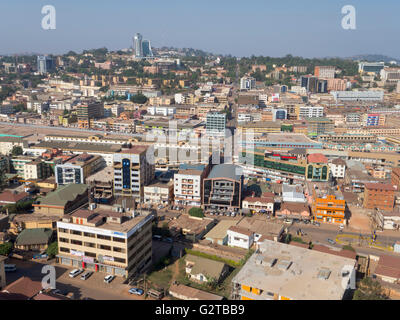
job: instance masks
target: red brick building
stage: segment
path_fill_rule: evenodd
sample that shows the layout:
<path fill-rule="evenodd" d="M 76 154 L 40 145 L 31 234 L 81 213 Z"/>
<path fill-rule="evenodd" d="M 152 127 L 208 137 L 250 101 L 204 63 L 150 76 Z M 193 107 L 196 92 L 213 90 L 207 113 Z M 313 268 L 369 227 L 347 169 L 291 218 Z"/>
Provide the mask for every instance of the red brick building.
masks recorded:
<path fill-rule="evenodd" d="M 396 189 L 393 185 L 389 184 L 377 183 L 366 183 L 364 191 L 364 198 L 363 207 L 367 209 L 373 209 L 377 208 L 382 210 L 389 211 L 393 210 L 395 198 L 395 193 Z"/>

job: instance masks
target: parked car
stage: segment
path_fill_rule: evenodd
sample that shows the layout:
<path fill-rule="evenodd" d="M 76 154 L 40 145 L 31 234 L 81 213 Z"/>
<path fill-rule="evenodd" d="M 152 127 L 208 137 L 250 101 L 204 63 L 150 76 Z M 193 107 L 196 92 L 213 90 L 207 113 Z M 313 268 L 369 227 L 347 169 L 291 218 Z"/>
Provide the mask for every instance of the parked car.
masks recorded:
<path fill-rule="evenodd" d="M 315 222 L 314 225 L 316 226 L 320 226 L 320 223 L 319 222 Z"/>
<path fill-rule="evenodd" d="M 165 238 L 165 240 L 164 241 L 169 243 L 173 243 L 173 239 L 171 238 Z"/>
<path fill-rule="evenodd" d="M 104 281 L 105 283 L 109 283 L 113 281 L 115 277 L 114 275 L 107 275 L 106 277 L 105 275 Z"/>
<path fill-rule="evenodd" d="M 129 288 L 129 293 L 132 294 L 134 294 L 140 296 L 144 294 L 144 291 L 142 289 L 136 288 L 131 288 L 130 290 Z"/>
<path fill-rule="evenodd" d="M 327 239 L 327 240 L 330 244 L 335 245 L 336 243 L 337 242 L 331 239 Z"/>
<path fill-rule="evenodd" d="M 215 214 L 212 212 L 208 213 L 212 216 Z"/>
<path fill-rule="evenodd" d="M 344 225 L 340 225 L 339 228 L 341 230 L 343 230 L 344 229 Z"/>
<path fill-rule="evenodd" d="M 85 270 L 82 269 L 76 269 L 72 270 L 69 274 L 69 277 L 74 278 L 80 274 Z"/>
<path fill-rule="evenodd" d="M 153 238 L 155 240 L 161 241 L 162 240 L 162 236 L 158 235 L 153 235 L 152 239 Z"/>
<path fill-rule="evenodd" d="M 81 275 L 80 279 L 83 280 L 87 280 L 93 273 L 92 271 L 87 271 Z"/>

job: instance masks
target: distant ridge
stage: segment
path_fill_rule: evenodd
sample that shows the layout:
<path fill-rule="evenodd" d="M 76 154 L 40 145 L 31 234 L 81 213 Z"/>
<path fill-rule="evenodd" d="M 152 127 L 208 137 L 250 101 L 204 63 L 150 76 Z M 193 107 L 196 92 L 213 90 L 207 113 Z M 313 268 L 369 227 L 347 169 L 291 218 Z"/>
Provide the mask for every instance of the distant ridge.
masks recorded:
<path fill-rule="evenodd" d="M 397 61 L 395 62 L 400 63 L 400 59 L 394 58 L 388 56 L 377 54 L 360 54 L 362 55 L 357 55 L 347 58 L 353 60 L 358 60 L 372 62 L 383 62 L 388 63 L 392 61 Z"/>

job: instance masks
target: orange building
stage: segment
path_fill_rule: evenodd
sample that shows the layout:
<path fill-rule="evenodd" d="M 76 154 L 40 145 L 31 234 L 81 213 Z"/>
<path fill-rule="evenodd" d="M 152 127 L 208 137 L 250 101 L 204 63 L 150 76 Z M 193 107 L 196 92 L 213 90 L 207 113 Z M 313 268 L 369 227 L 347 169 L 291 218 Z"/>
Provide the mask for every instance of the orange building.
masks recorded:
<path fill-rule="evenodd" d="M 340 224 L 345 224 L 345 209 L 346 205 L 345 201 L 343 197 L 340 193 L 340 191 L 332 192 L 328 192 L 325 195 L 319 194 L 319 196 L 314 188 L 313 193 L 313 197 L 312 212 L 314 221 L 322 222 Z"/>

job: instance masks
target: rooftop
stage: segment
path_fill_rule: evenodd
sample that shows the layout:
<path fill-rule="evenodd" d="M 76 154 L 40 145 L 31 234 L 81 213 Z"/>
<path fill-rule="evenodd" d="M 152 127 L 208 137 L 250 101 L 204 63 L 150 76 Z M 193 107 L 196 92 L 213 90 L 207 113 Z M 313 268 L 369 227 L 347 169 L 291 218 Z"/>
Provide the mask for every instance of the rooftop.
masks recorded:
<path fill-rule="evenodd" d="M 214 166 L 211 171 L 207 178 L 207 179 L 226 178 L 238 181 L 240 180 L 241 176 L 242 175 L 238 173 L 241 171 L 241 167 L 235 165 L 229 164 L 221 164 Z"/>
<path fill-rule="evenodd" d="M 288 245 L 283 243 L 266 240 L 259 245 L 259 253 L 254 253 L 233 280 L 232 282 L 260 289 L 263 291 L 259 298 L 270 299 L 272 298 L 266 293 L 270 292 L 276 294 L 295 300 L 341 300 L 345 292 L 342 281 L 346 278 L 341 274 L 346 266 L 355 266 L 356 260 L 295 246 Z"/>
<path fill-rule="evenodd" d="M 86 184 L 69 184 L 58 188 L 44 197 L 38 199 L 38 201 L 41 206 L 45 205 L 49 206 L 53 205 L 54 206 L 65 206 L 68 202 L 73 201 L 80 195 L 87 191 L 88 187 Z"/>

